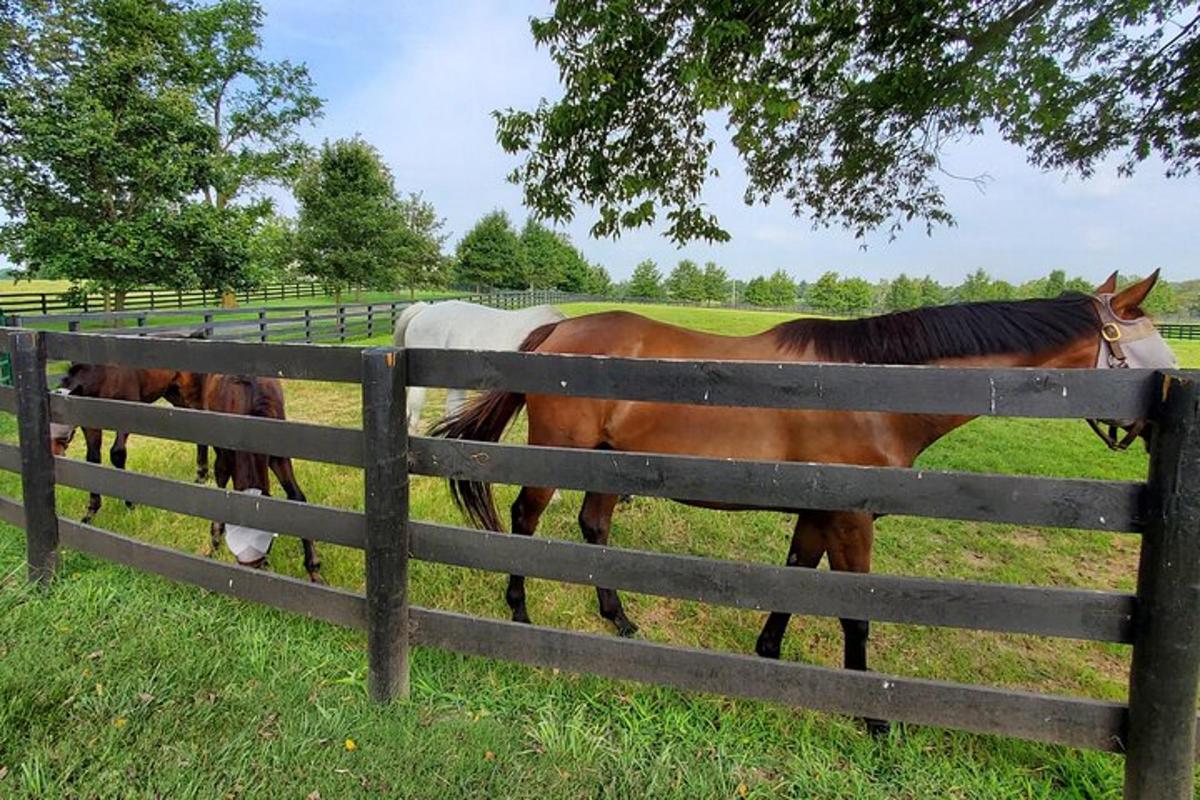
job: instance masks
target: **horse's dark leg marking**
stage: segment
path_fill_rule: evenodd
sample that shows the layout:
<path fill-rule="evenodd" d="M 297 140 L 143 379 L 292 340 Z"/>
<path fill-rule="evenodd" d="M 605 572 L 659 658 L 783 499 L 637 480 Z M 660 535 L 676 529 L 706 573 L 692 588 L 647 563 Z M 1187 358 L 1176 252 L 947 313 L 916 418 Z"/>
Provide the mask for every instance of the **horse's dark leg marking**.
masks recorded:
<path fill-rule="evenodd" d="M 524 487 L 511 507 L 512 533 L 518 535 L 530 536 L 535 533 L 540 517 L 555 492 L 554 488 Z M 526 604 L 524 575 L 510 575 L 506 593 L 506 600 L 512 611 L 512 621 L 526 623 L 531 623 Z"/>
<path fill-rule="evenodd" d="M 101 464 L 102 437 L 102 430 L 91 428 L 83 428 L 86 445 L 86 462 L 94 464 Z M 91 523 L 101 507 L 102 503 L 101 495 L 92 492 L 89 497 L 89 501 L 86 512 L 81 521 L 86 524 Z"/>
<path fill-rule="evenodd" d="M 579 516 L 579 524 L 584 539 L 590 544 L 603 546 L 607 544 L 613 511 L 619 499 L 618 495 L 587 492 Z M 637 625 L 627 618 L 617 592 L 613 589 L 596 587 L 600 615 L 614 624 L 619 635 L 623 637 L 633 636 L 638 630 Z"/>
<path fill-rule="evenodd" d="M 125 432 L 116 432 L 113 444 L 110 450 L 110 461 L 115 468 L 124 470 L 126 468 L 127 456 L 126 444 L 129 434 Z M 130 501 L 126 500 L 125 504 L 128 509 L 132 509 L 135 505 Z"/>
<path fill-rule="evenodd" d="M 208 453 L 208 447 L 203 444 L 198 444 L 196 458 L 196 477 L 195 482 L 201 484 L 206 483 L 209 476 Z"/>
<path fill-rule="evenodd" d="M 825 551 L 825 535 L 822 523 L 822 515 L 818 512 L 801 512 L 797 519 L 787 561 L 788 566 L 815 568 L 819 563 Z M 782 612 L 770 612 L 754 648 L 759 656 L 770 658 L 779 658 L 783 639 L 791 614 Z"/>
<path fill-rule="evenodd" d="M 214 448 L 214 474 L 216 485 L 222 489 L 226 488 L 232 475 L 233 452 L 219 448 Z M 210 525 L 210 548 L 207 556 L 214 558 L 219 554 L 224 534 L 225 523 L 213 520 Z"/>
<path fill-rule="evenodd" d="M 306 496 L 298 485 L 290 458 L 285 458 L 272 456 L 269 460 L 270 468 L 280 483 L 288 499 L 297 502 L 307 502 Z M 310 580 L 317 583 L 325 583 L 320 575 L 321 561 L 316 549 L 315 543 L 309 539 L 301 539 L 304 553 L 304 565 Z"/>
<path fill-rule="evenodd" d="M 831 570 L 864 573 L 870 573 L 874 528 L 873 517 L 868 514 L 843 512 L 835 515 L 828 539 L 828 551 Z M 844 668 L 854 670 L 867 671 L 867 645 L 870 627 L 869 621 L 843 618 L 841 622 L 844 636 Z M 889 723 L 884 720 L 865 718 L 868 731 L 874 736 L 886 735 L 890 728 Z"/>

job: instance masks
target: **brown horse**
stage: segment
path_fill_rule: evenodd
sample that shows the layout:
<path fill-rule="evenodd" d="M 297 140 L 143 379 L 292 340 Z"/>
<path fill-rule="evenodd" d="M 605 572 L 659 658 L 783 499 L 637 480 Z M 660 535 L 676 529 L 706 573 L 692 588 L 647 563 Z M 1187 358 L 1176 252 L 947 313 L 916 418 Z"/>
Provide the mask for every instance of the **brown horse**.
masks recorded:
<path fill-rule="evenodd" d="M 531 333 L 521 350 L 528 352 L 670 359 L 951 365 L 955 366 L 1084 368 L 1110 364 L 1115 352 L 1121 366 L 1172 367 L 1174 358 L 1139 307 L 1157 280 L 1156 275 L 1115 294 L 1115 274 L 1091 296 L 1073 293 L 1053 299 L 963 304 L 929 308 L 855 320 L 798 319 L 752 336 L 734 337 L 695 332 L 624 312 L 603 312 L 544 326 Z M 911 467 L 919 453 L 971 417 L 866 412 L 715 407 L 510 393 L 493 390 L 437 425 L 432 435 L 496 442 L 522 405 L 528 406 L 528 443 L 534 445 L 693 455 L 706 457 Z M 831 569 L 864 573 L 870 571 L 875 517 L 869 512 L 799 509 L 787 565 L 814 568 L 827 554 Z M 501 531 L 489 484 L 451 481 L 455 501 L 478 527 Z M 605 545 L 617 496 L 587 492 L 578 519 L 584 538 L 589 543 Z M 523 487 L 511 509 L 512 532 L 532 536 L 554 488 Z M 844 663 L 848 669 L 865 670 L 868 621 L 843 619 Z M 789 615 L 774 611 L 768 617 L 755 647 L 760 656 L 778 658 Z M 636 631 L 614 590 L 597 587 L 599 613 L 627 637 Z M 523 576 L 510 576 L 506 597 L 515 621 L 528 622 Z M 1107 342 L 1125 332 L 1124 347 Z"/>
<path fill-rule="evenodd" d="M 177 407 L 238 415 L 285 419 L 283 390 L 278 379 L 134 368 L 112 365 L 72 364 L 62 381 L 61 389 L 81 396 L 151 402 L 163 397 Z M 305 502 L 306 498 L 296 479 L 291 459 L 237 451 L 215 447 L 214 475 L 218 486 L 224 489 L 232 478 L 235 491 L 257 489 L 264 495 L 270 495 L 268 468 L 275 474 L 289 500 Z M 313 541 L 303 538 L 304 566 L 311 580 L 320 583 L 320 560 Z M 55 424 L 52 428 L 52 447 L 55 455 L 64 455 L 73 436 L 74 427 Z M 114 466 L 123 469 L 126 461 L 125 443 L 128 434 L 118 433 L 110 455 Z M 88 462 L 100 462 L 100 430 L 84 429 L 88 445 Z M 210 556 L 218 553 L 226 525 L 213 521 L 210 530 Z M 90 522 L 100 507 L 100 497 L 93 493 L 83 522 Z M 198 445 L 198 473 L 202 462 L 207 467 L 205 445 Z M 265 566 L 265 556 L 246 565 Z"/>
<path fill-rule="evenodd" d="M 85 397 L 151 403 L 164 397 L 176 407 L 183 407 L 174 383 L 177 372 L 163 369 L 137 369 L 116 365 L 98 365 L 73 363 L 60 383 L 60 392 Z M 51 427 L 52 449 L 55 455 L 64 455 L 75 434 L 75 427 L 54 423 Z M 86 460 L 91 463 L 101 464 L 102 430 L 84 427 L 84 434 L 87 450 Z M 127 458 L 127 433 L 117 431 L 109 455 L 114 467 L 124 470 Z M 207 446 L 197 445 L 197 482 L 204 483 L 208 476 Z M 90 497 L 88 509 L 82 521 L 89 524 L 100 509 L 102 502 L 100 495 L 93 493 Z"/>

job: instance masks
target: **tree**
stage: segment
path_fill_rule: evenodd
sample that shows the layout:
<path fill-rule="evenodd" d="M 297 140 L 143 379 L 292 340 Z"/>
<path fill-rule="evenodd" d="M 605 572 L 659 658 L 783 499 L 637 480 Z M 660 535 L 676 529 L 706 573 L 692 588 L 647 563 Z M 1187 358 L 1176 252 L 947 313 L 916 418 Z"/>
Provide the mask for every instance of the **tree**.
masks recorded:
<path fill-rule="evenodd" d="M 601 264 L 590 265 L 589 272 L 589 280 L 585 290 L 587 294 L 592 294 L 602 296 L 609 296 L 613 291 L 613 284 L 610 276 L 608 272 Z"/>
<path fill-rule="evenodd" d="M 718 303 L 723 302 L 729 295 L 729 278 L 725 270 L 712 261 L 705 264 L 702 280 L 702 295 L 704 301 Z"/>
<path fill-rule="evenodd" d="M 301 125 L 320 117 L 322 102 L 316 95 L 306 67 L 285 61 L 271 62 L 261 58 L 263 11 L 257 0 L 219 0 L 213 4 L 191 8 L 186 16 L 186 32 L 198 103 L 204 117 L 213 130 L 205 196 L 209 203 L 221 209 L 242 193 L 264 184 L 295 179 L 310 151 L 297 134 Z"/>
<path fill-rule="evenodd" d="M 335 294 L 335 302 L 341 304 L 341 291 L 351 287 L 368 287 L 383 290 L 394 289 L 398 279 L 398 262 L 405 239 L 404 219 L 399 209 L 391 174 L 374 148 L 359 137 L 324 142 L 318 158 L 309 164 L 296 184 L 295 193 L 299 203 L 298 252 L 305 271 L 318 279 Z"/>
<path fill-rule="evenodd" d="M 920 306 L 931 306 L 943 304 L 946 300 L 947 293 L 943 287 L 939 284 L 932 277 L 928 275 L 919 282 L 920 300 Z"/>
<path fill-rule="evenodd" d="M 978 302 L 994 299 L 992 293 L 992 280 L 990 276 L 984 269 L 980 268 L 969 275 L 955 291 L 957 302 Z"/>
<path fill-rule="evenodd" d="M 871 284 L 863 278 L 853 277 L 841 281 L 838 287 L 838 300 L 839 304 L 838 311 L 847 312 L 860 312 L 872 307 L 874 299 L 874 290 Z"/>
<path fill-rule="evenodd" d="M 680 260 L 667 279 L 666 286 L 668 294 L 672 300 L 688 302 L 700 302 L 704 300 L 704 284 L 703 274 L 697 264 L 689 259 Z"/>
<path fill-rule="evenodd" d="M 651 260 L 647 259 L 636 266 L 629 282 L 627 289 L 628 296 L 639 298 L 660 299 L 665 297 L 665 290 L 662 284 L 662 277 L 655 263 Z"/>
<path fill-rule="evenodd" d="M 442 249 L 448 236 L 443 231 L 446 219 L 439 217 L 431 202 L 425 201 L 420 193 L 410 193 L 407 197 L 398 199 L 395 205 L 400 218 L 400 235 L 395 266 L 400 284 L 409 288 L 411 297 L 415 297 L 415 290 L 420 287 L 443 287 L 449 282 L 448 261 Z"/>
<path fill-rule="evenodd" d="M 0 202 L 11 219 L 0 227 L 0 248 L 31 275 L 89 284 L 112 294 L 119 309 L 128 289 L 149 285 L 180 287 L 195 285 L 224 266 L 236 272 L 243 268 L 247 242 L 215 259 L 212 248 L 223 241 L 206 228 L 224 221 L 217 215 L 193 208 L 191 199 L 204 183 L 213 131 L 201 121 L 188 80 L 189 65 L 182 14 L 166 0 L 130 3 L 79 0 L 62 3 L 19 2 L 0 4 L 0 16 L 19 42 L 0 63 Z"/>
<path fill-rule="evenodd" d="M 522 289 L 527 287 L 525 255 L 521 240 L 513 228 L 506 211 L 496 210 L 485 215 L 460 241 L 456 249 L 455 281 L 463 286 L 479 288 Z"/>
<path fill-rule="evenodd" d="M 772 307 L 787 307 L 794 304 L 796 290 L 795 283 L 785 271 L 777 270 L 770 276 L 765 278 L 761 277 L 754 278 L 746 285 L 745 294 L 745 301 L 753 305 Z"/>
<path fill-rule="evenodd" d="M 250 240 L 250 253 L 248 273 L 249 280 L 258 284 L 285 281 L 295 279 L 294 269 L 297 263 L 296 223 L 294 219 L 276 215 L 270 215 L 261 221 Z"/>
<path fill-rule="evenodd" d="M 890 311 L 896 311 L 912 309 L 922 305 L 921 289 L 918 283 L 902 272 L 889 286 L 884 302 L 884 307 Z"/>
<path fill-rule="evenodd" d="M 498 140 L 505 151 L 524 156 L 511 178 L 523 186 L 527 205 L 554 219 L 570 219 L 578 203 L 596 208 L 595 235 L 608 236 L 652 222 L 665 210 L 668 234 L 675 242 L 729 237 L 700 201 L 715 150 L 707 120 L 722 112 L 748 177 L 747 203 L 782 195 L 817 224 L 839 223 L 861 235 L 882 225 L 894 231 L 909 220 L 923 220 L 927 227 L 952 221 L 938 182 L 944 144 L 989 128 L 1026 150 L 1035 166 L 1089 174 L 1106 156 L 1120 155 L 1124 174 L 1152 155 L 1161 159 L 1169 176 L 1186 175 L 1200 163 L 1200 131 L 1194 117 L 1200 83 L 1200 15 L 1183 0 L 1094 0 L 1009 0 L 900 4 L 894 2 L 720 3 L 691 0 L 652 5 L 625 2 L 600 8 L 590 0 L 558 0 L 550 17 L 531 21 L 534 42 L 549 51 L 566 90 L 556 102 L 543 101 L 534 109 L 498 112 Z"/>
<path fill-rule="evenodd" d="M 840 279 L 838 273 L 834 271 L 827 271 L 808 287 L 806 294 L 806 301 L 812 308 L 825 311 L 838 311 L 841 301 L 838 290 Z"/>
<path fill-rule="evenodd" d="M 563 249 L 574 249 L 564 243 L 560 236 L 531 217 L 526 220 L 520 238 L 525 258 L 526 276 L 532 288 L 541 289 L 556 287 L 565 280 L 567 257 Z"/>

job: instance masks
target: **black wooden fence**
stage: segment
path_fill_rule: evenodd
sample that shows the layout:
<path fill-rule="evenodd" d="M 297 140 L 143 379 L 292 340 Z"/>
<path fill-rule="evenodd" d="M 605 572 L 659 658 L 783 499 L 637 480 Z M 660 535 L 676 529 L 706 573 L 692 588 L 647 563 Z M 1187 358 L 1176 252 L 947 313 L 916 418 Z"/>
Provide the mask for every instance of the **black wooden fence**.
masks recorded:
<path fill-rule="evenodd" d="M 124 335 L 187 335 L 199 332 L 212 339 L 294 342 L 351 341 L 391 332 L 401 310 L 412 302 L 406 299 L 377 302 L 336 305 L 235 308 L 212 308 L 184 310 L 106 312 L 20 315 L 7 315 L 7 326 L 66 330 L 72 332 L 102 331 Z M 583 296 L 550 290 L 529 290 L 476 294 L 453 298 L 501 309 L 514 310 L 538 305 L 572 302 Z M 125 326 L 114 330 L 114 325 Z"/>
<path fill-rule="evenodd" d="M 1200 373 L 1183 372 L 957 368 L 659 361 L 487 352 L 339 348 L 108 336 L 6 329 L 0 339 L 14 360 L 15 388 L 0 389 L 0 408 L 19 416 L 20 446 L 0 445 L 0 467 L 23 474 L 23 500 L 0 499 L 0 518 L 26 529 L 30 578 L 50 581 L 60 545 L 217 591 L 367 631 L 370 694 L 380 701 L 407 694 L 409 644 L 862 716 L 942 726 L 1126 753 L 1126 796 L 1140 800 L 1192 797 L 1200 648 L 1200 482 Z M 840 573 L 705 559 L 481 532 L 409 518 L 406 489 L 411 474 L 518 484 L 783 507 L 843 509 L 1127 532 L 1143 537 L 1136 593 Z M 1155 423 L 1150 473 L 1144 483 L 618 453 L 406 437 L 404 387 L 408 384 L 695 404 L 1064 418 L 1148 418 Z M 409 558 L 753 609 L 1074 638 L 1133 645 L 1128 704 L 820 667 L 524 625 L 407 605 Z M 49 456 L 47 441 L 50 420 L 344 465 L 365 470 L 365 513 L 250 496 Z M 364 431 L 47 394 L 46 359 L 359 383 L 362 387 Z M 251 570 L 148 544 L 57 516 L 54 483 L 180 512 L 365 549 L 366 595 Z"/>
<path fill-rule="evenodd" d="M 105 310 L 104 294 L 61 292 L 38 293 L 30 292 L 0 292 L 0 313 L 26 315 L 73 311 L 88 313 Z M 221 302 L 222 291 L 212 289 L 181 289 L 149 288 L 128 291 L 124 301 L 125 308 L 131 310 L 201 308 Z M 235 291 L 234 296 L 242 303 L 264 302 L 280 300 L 324 297 L 330 295 L 320 284 L 309 282 L 296 282 L 285 284 L 272 284 Z"/>

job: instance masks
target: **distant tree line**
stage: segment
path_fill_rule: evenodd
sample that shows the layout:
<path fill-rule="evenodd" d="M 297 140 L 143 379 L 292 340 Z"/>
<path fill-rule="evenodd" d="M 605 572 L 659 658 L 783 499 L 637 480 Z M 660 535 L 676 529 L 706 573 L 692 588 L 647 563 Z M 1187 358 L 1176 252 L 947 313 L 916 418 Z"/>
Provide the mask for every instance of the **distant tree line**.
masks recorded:
<path fill-rule="evenodd" d="M 655 261 L 645 260 L 636 266 L 629 281 L 613 285 L 612 292 L 615 297 L 686 302 L 739 303 L 772 308 L 806 308 L 822 312 L 850 314 L 885 311 L 899 311 L 946 303 L 1057 297 L 1066 291 L 1091 292 L 1095 288 L 1091 281 L 1080 277 L 1068 278 L 1064 270 L 1054 270 L 1044 277 L 1018 285 L 991 277 L 984 269 L 977 269 L 957 285 L 943 285 L 928 275 L 918 278 L 902 273 L 895 278 L 872 283 L 860 277 L 844 277 L 835 271 L 826 271 L 813 282 L 798 281 L 783 269 L 744 282 L 730 279 L 724 269 L 710 261 L 702 271 L 693 261 L 684 259 L 664 278 Z M 1200 313 L 1200 285 L 1195 299 L 1190 294 L 1182 300 L 1174 285 L 1161 281 L 1146 303 L 1146 310 L 1154 314 L 1170 314 L 1195 305 L 1195 310 Z M 1119 278 L 1123 287 L 1140 279 L 1135 274 Z"/>

